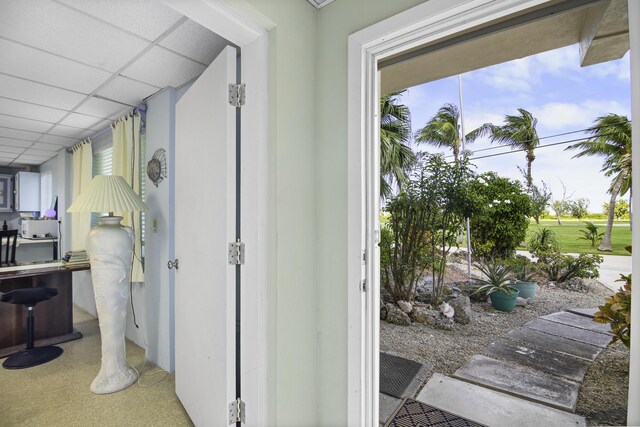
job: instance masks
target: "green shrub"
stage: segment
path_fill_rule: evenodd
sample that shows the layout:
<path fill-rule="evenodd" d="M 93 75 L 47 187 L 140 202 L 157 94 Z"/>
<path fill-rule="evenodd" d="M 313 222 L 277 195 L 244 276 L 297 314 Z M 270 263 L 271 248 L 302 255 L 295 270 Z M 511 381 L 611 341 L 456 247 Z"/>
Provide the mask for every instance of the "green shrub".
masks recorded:
<path fill-rule="evenodd" d="M 537 229 L 530 232 L 527 239 L 527 248 L 533 256 L 540 258 L 541 254 L 559 250 L 559 244 L 555 232 L 549 228 L 544 227 Z"/>
<path fill-rule="evenodd" d="M 577 257 L 570 255 L 561 253 L 557 251 L 542 253 L 537 264 L 538 270 L 544 274 L 550 281 L 561 283 L 569 280 L 574 277 L 587 278 L 595 278 L 599 277 L 598 267 L 602 261 L 602 257 L 596 254 L 581 254 Z"/>
<path fill-rule="evenodd" d="M 528 216 L 531 211 L 531 204 L 529 196 L 525 193 L 519 182 L 500 177 L 492 171 L 481 175 L 472 183 L 471 188 L 477 201 L 475 208 L 470 217 L 471 235 L 471 244 L 473 253 L 482 258 L 508 258 L 512 256 L 520 243 L 524 240 L 529 223 Z"/>
<path fill-rule="evenodd" d="M 590 242 L 592 247 L 594 247 L 602 241 L 605 233 L 598 233 L 598 227 L 592 222 L 588 221 L 584 221 L 586 229 L 578 230 L 584 235 L 577 238 L 580 240 L 586 240 Z"/>
<path fill-rule="evenodd" d="M 494 292 L 498 292 L 506 294 L 512 293 L 514 289 L 510 286 L 513 280 L 513 270 L 508 266 L 503 264 L 498 261 L 491 259 L 474 265 L 483 273 L 484 277 L 476 280 L 483 284 L 474 293 L 483 293 L 488 295 Z"/>
<path fill-rule="evenodd" d="M 443 297 L 446 259 L 451 247 L 456 244 L 456 239 L 466 217 L 475 204 L 468 187 L 473 175 L 466 161 L 455 163 L 446 162 L 442 156 L 424 156 L 417 164 L 413 174 L 403 191 L 387 202 L 388 221 L 381 233 L 381 285 L 394 301 L 401 300 L 410 301 L 414 299 L 417 285 L 429 268 L 432 272 L 434 304 Z"/>
<path fill-rule="evenodd" d="M 614 341 L 619 340 L 628 348 L 630 347 L 631 323 L 631 275 L 626 276 L 621 274 L 621 279 L 618 281 L 624 281 L 625 285 L 620 290 L 610 297 L 605 298 L 605 304 L 598 307 L 599 311 L 595 315 L 594 320 L 601 323 L 609 323 L 614 336 Z"/>

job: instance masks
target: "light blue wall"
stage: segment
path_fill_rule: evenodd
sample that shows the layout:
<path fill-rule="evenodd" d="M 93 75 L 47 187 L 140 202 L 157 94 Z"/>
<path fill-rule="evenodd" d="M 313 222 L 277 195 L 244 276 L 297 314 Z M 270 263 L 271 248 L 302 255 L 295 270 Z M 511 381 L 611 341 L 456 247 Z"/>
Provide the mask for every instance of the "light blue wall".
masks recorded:
<path fill-rule="evenodd" d="M 173 175 L 169 172 L 169 177 L 164 179 L 157 187 L 146 177 L 146 202 L 149 209 L 146 213 L 145 248 L 145 284 L 135 284 L 133 297 L 140 329 L 136 329 L 132 322 L 132 316 L 127 317 L 127 336 L 135 340 L 138 344 L 147 349 L 147 358 L 169 372 L 174 370 L 173 336 L 174 332 L 173 307 L 174 287 L 174 270 L 169 270 L 166 265 L 173 253 L 174 236 L 173 221 Z M 170 168 L 173 162 L 176 89 L 168 88 L 147 100 L 146 126 L 147 146 L 146 160 L 150 159 L 157 149 L 162 148 L 166 151 L 167 162 Z M 157 224 L 157 231 L 153 231 L 154 219 Z"/>

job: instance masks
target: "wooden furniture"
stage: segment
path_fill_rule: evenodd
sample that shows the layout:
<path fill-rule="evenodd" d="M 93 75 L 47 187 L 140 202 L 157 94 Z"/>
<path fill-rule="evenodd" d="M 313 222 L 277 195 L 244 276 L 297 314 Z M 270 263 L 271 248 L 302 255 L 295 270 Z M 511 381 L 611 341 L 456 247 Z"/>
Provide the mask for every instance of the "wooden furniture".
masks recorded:
<path fill-rule="evenodd" d="M 55 344 L 81 338 L 82 334 L 73 330 L 72 301 L 72 271 L 87 270 L 90 267 L 83 267 L 71 269 L 59 266 L 50 267 L 45 264 L 39 264 L 44 268 L 4 271 L 0 267 L 0 292 L 7 292 L 18 289 L 33 287 L 53 287 L 58 289 L 59 293 L 57 297 L 40 303 L 35 307 L 35 346 L 43 346 Z M 27 339 L 26 330 L 27 308 L 20 305 L 0 304 L 0 358 L 5 357 L 19 350 L 24 348 Z"/>
<path fill-rule="evenodd" d="M 17 228 L 14 230 L 0 230 L 0 244 L 5 246 L 4 251 L 0 251 L 0 265 L 5 264 L 16 264 L 16 247 L 18 232 Z M 2 252 L 4 252 L 4 256 L 2 256 Z"/>

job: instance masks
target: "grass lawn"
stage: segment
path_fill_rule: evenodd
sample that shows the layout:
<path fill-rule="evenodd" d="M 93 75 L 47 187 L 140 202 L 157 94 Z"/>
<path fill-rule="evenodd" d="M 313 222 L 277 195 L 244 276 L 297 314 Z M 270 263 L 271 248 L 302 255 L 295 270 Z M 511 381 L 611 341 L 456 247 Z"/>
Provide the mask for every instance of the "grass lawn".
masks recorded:
<path fill-rule="evenodd" d="M 541 220 L 539 226 L 532 220 L 529 226 L 529 231 L 545 227 L 554 231 L 558 240 L 562 252 L 577 253 L 595 253 L 611 255 L 631 255 L 623 248 L 631 244 L 631 232 L 628 221 L 615 221 L 612 233 L 612 252 L 601 252 L 597 251 L 597 247 L 592 247 L 589 241 L 577 239 L 583 235 L 579 230 L 584 229 L 584 222 L 576 220 L 562 220 L 562 225 L 558 225 L 556 220 Z M 593 221 L 598 227 L 599 232 L 604 232 L 606 227 L 606 220 L 595 220 Z M 524 250 L 525 248 L 518 248 Z"/>

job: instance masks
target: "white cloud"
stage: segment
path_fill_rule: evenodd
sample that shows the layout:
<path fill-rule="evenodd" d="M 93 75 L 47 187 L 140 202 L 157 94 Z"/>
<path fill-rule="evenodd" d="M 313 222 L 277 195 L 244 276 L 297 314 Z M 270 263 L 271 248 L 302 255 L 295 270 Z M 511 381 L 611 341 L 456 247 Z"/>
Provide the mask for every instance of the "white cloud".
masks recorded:
<path fill-rule="evenodd" d="M 579 63 L 579 57 L 578 48 L 575 44 L 564 48 L 554 50 L 541 53 L 532 57 L 534 61 L 534 65 L 540 74 L 547 73 L 554 75 L 560 75 L 567 78 L 566 71 L 576 69 Z"/>
<path fill-rule="evenodd" d="M 551 130 L 556 130 L 568 128 L 573 130 L 586 127 L 591 126 L 597 117 L 611 113 L 625 114 L 624 109 L 618 101 L 612 101 L 587 100 L 581 103 L 549 103 L 540 107 L 532 108 L 531 112 L 538 120 L 539 126 L 543 126 Z"/>
<path fill-rule="evenodd" d="M 584 68 L 591 77 L 604 79 L 612 76 L 623 81 L 628 81 L 630 78 L 630 62 L 629 53 L 628 51 L 622 59 L 615 61 L 610 61 L 586 67 Z"/>

